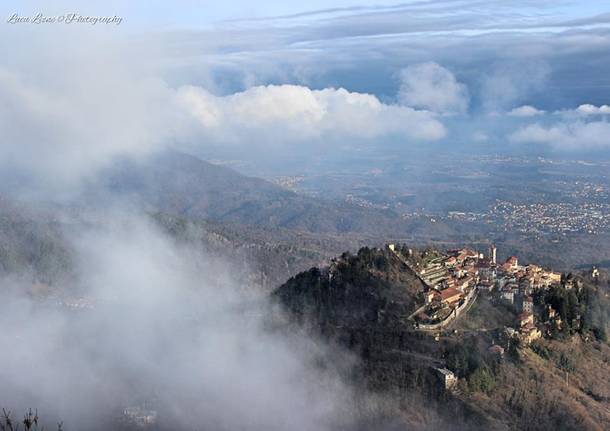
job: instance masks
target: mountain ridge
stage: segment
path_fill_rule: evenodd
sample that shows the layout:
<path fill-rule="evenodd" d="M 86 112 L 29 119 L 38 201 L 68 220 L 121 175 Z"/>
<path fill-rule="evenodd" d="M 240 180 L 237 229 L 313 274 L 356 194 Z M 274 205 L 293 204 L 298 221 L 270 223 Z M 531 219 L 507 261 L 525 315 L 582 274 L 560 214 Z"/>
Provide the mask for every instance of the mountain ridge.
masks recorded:
<path fill-rule="evenodd" d="M 319 233 L 346 233 L 387 234 L 404 230 L 406 226 L 397 214 L 390 211 L 364 208 L 344 202 L 327 201 L 300 195 L 263 179 L 245 176 L 231 169 L 206 162 L 193 156 L 177 152 L 165 152 L 142 161 L 124 160 L 119 165 L 103 173 L 105 190 L 89 190 L 89 200 L 105 192 L 137 201 L 151 209 L 194 219 L 203 219 L 244 224 L 261 227 L 277 227 Z"/>

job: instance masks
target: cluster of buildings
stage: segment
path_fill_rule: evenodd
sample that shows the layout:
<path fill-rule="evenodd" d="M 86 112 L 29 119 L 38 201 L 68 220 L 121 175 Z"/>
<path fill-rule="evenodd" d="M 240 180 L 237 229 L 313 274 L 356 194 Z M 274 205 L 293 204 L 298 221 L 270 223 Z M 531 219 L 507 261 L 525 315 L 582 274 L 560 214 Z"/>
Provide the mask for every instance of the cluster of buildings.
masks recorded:
<path fill-rule="evenodd" d="M 58 299 L 57 304 L 61 307 L 65 307 L 69 309 L 76 310 L 90 310 L 94 308 L 94 303 L 92 299 L 84 297 L 75 297 L 77 298 L 72 298 Z"/>
<path fill-rule="evenodd" d="M 486 268 L 481 273 L 481 264 L 486 260 L 482 254 L 470 249 L 451 250 L 446 254 L 438 254 L 423 262 L 415 264 L 414 270 L 427 287 L 424 296 L 425 305 L 414 317 L 417 324 L 430 325 L 449 323 L 475 299 L 477 285 Z"/>
<path fill-rule="evenodd" d="M 532 342 L 542 337 L 542 331 L 537 327 L 534 313 L 524 311 L 518 316 L 515 328 L 506 328 L 505 332 L 508 337 L 517 341 L 522 345 L 528 345 Z"/>
<path fill-rule="evenodd" d="M 153 426 L 157 421 L 157 411 L 155 410 L 149 409 L 144 406 L 131 406 L 125 408 L 123 412 L 123 416 L 126 422 L 130 424 L 134 425 L 139 428 L 148 428 Z"/>
<path fill-rule="evenodd" d="M 413 317 L 418 326 L 431 329 L 442 329 L 443 323 L 449 323 L 458 316 L 459 312 L 475 299 L 478 291 L 493 293 L 496 297 L 513 305 L 520 314 L 512 333 L 516 337 L 523 343 L 528 344 L 542 335 L 536 324 L 534 314 L 534 305 L 532 294 L 539 289 L 546 289 L 562 282 L 562 273 L 551 271 L 534 264 L 520 265 L 518 257 L 512 256 L 503 262 L 498 262 L 496 246 L 491 245 L 487 255 L 468 248 L 450 250 L 446 253 L 430 252 L 411 267 L 424 283 L 426 287 L 424 294 L 424 304 Z"/>
<path fill-rule="evenodd" d="M 512 256 L 504 263 L 500 265 L 495 265 L 491 273 L 492 277 L 480 283 L 479 288 L 491 291 L 496 289 L 504 300 L 521 308 L 524 300 L 529 297 L 534 292 L 540 289 L 546 289 L 554 285 L 560 284 L 562 275 L 561 273 L 545 269 L 537 265 L 532 264 L 524 266 L 520 265 L 517 257 Z"/>
<path fill-rule="evenodd" d="M 284 188 L 291 190 L 296 190 L 298 186 L 306 177 L 299 175 L 297 176 L 279 176 L 272 180 L 272 182 Z"/>
<path fill-rule="evenodd" d="M 595 200 L 576 203 L 563 202 L 557 203 L 546 202 L 532 203 L 519 203 L 504 201 L 499 201 L 489 209 L 489 217 L 498 221 L 506 230 L 533 233 L 585 233 L 592 234 L 610 231 L 610 204 L 600 198 Z"/>

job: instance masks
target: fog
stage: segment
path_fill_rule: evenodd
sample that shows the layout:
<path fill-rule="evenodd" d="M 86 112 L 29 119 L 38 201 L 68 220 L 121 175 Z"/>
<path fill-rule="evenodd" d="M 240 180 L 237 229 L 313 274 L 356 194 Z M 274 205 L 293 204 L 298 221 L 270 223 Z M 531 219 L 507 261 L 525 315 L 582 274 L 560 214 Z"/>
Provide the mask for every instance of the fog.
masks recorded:
<path fill-rule="evenodd" d="M 158 412 L 158 424 L 164 429 L 325 430 L 348 424 L 357 417 L 354 403 L 362 398 L 341 376 L 347 376 L 352 362 L 348 354 L 291 328 L 280 310 L 252 286 L 242 284 L 235 274 L 243 273 L 242 262 L 224 261 L 197 246 L 180 243 L 165 234 L 131 203 L 107 197 L 95 207 L 106 209 L 95 214 L 81 214 L 75 219 L 62 215 L 61 234 L 72 250 L 72 277 L 48 287 L 36 284 L 37 274 L 19 270 L 0 279 L 0 406 L 19 416 L 28 408 L 36 408 L 47 425 L 60 420 L 70 430 L 113 429 L 126 407 L 141 407 Z M 176 89 L 170 89 L 158 75 L 150 56 L 120 36 L 110 36 L 95 29 L 81 33 L 76 29 L 4 29 L 2 47 L 18 46 L 24 48 L 0 63 L 0 127 L 6 132 L 1 140 L 0 163 L 4 191 L 27 205 L 63 201 L 64 197 L 78 196 L 84 185 L 101 180 L 98 174 L 120 157 L 137 159 L 167 148 L 194 148 L 205 130 L 192 130 L 192 114 L 176 104 Z M 365 97 L 376 109 L 383 106 L 373 97 Z M 339 99 L 337 113 L 345 102 Z"/>
<path fill-rule="evenodd" d="M 30 407 L 37 408 L 44 420 L 63 420 L 67 429 L 100 429 L 120 415 L 125 407 L 143 405 L 158 411 L 160 424 L 168 429 L 256 429 L 315 430 L 332 429 L 354 415 L 352 390 L 342 382 L 337 362 L 348 372 L 349 358 L 331 347 L 288 329 L 279 310 L 250 286 L 238 285 L 231 277 L 231 265 L 190 246 L 177 243 L 166 236 L 144 218 L 114 211 L 101 225 L 66 232 L 77 253 L 78 294 L 70 296 L 83 300 L 81 309 L 61 295 L 32 296 L 29 278 L 10 277 L 2 280 L 2 302 L 0 306 L 0 343 L 3 347 L 0 357 L 0 405 L 19 413 Z"/>

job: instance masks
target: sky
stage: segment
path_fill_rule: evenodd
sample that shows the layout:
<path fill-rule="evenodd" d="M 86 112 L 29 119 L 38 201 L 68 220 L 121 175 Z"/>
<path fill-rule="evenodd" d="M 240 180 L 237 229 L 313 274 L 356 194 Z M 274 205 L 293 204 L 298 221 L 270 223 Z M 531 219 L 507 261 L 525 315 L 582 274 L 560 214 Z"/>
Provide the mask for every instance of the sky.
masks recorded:
<path fill-rule="evenodd" d="M 305 163 L 320 152 L 334 154 L 364 150 L 390 153 L 414 148 L 453 151 L 505 152 L 573 157 L 607 157 L 610 153 L 608 110 L 610 91 L 610 6 L 600 1 L 419 0 L 377 3 L 362 1 L 311 1 L 305 7 L 295 2 L 195 1 L 18 2 L 11 0 L 0 5 L 6 20 L 0 28 L 1 46 L 9 55 L 0 60 L 0 78 L 5 99 L 14 101 L 0 119 L 6 127 L 19 122 L 39 125 L 26 138 L 17 130 L 2 158 L 13 168 L 16 160 L 33 172 L 53 172 L 57 178 L 92 170 L 80 160 L 84 155 L 95 169 L 120 153 L 137 154 L 172 147 L 206 158 L 270 159 L 265 154 L 271 150 L 280 164 L 288 157 L 297 157 Z M 10 23 L 10 16 L 31 17 L 39 13 L 52 18 L 75 12 L 84 16 L 121 17 L 121 24 L 44 24 Z M 49 157 L 24 163 L 23 153 L 34 149 Z M 50 138 L 43 144 L 39 133 L 44 128 Z M 75 170 L 64 170 L 65 160 L 72 161 Z M 90 127 L 77 127 L 71 118 Z M 98 143 L 83 147 L 83 141 Z M 97 104 L 88 103 L 92 94 Z"/>
<path fill-rule="evenodd" d="M 157 30 L 170 27 L 195 29 L 232 20 L 246 20 L 272 18 L 303 18 L 319 16 L 357 14 L 363 15 L 370 12 L 430 5 L 440 13 L 457 4 L 479 7 L 486 4 L 502 7 L 507 7 L 516 14 L 529 15 L 534 10 L 544 10 L 544 15 L 574 19 L 583 18 L 606 12 L 602 1 L 591 0 L 579 2 L 562 0 L 553 2 L 544 0 L 532 1 L 496 1 L 484 2 L 433 0 L 405 0 L 398 2 L 363 0 L 311 0 L 304 4 L 300 2 L 274 1 L 253 2 L 246 0 L 237 0 L 222 2 L 211 0 L 179 0 L 172 2 L 157 0 L 110 0 L 105 2 L 69 0 L 56 1 L 24 0 L 8 0 L 3 2 L 5 11 L 29 13 L 38 11 L 51 14 L 71 11 L 85 14 L 98 13 L 116 13 L 128 18 L 131 25 L 141 29 Z"/>

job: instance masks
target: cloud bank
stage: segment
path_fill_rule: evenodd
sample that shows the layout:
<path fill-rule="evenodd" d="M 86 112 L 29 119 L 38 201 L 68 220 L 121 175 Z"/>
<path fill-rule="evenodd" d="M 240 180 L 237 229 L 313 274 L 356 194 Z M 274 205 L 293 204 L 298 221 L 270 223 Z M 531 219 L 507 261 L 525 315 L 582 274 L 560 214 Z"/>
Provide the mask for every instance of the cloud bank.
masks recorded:
<path fill-rule="evenodd" d="M 189 86 L 178 89 L 177 96 L 187 112 L 191 113 L 198 122 L 202 134 L 217 142 L 237 144 L 248 140 L 253 147 L 258 142 L 266 146 L 282 146 L 298 144 L 317 145 L 330 141 L 339 142 L 353 139 L 372 140 L 390 136 L 396 136 L 406 141 L 421 140 L 437 140 L 447 135 L 444 126 L 433 114 L 415 110 L 410 107 L 384 104 L 376 96 L 332 88 L 313 90 L 303 86 L 287 85 L 276 86 L 270 85 L 251 88 L 245 91 L 218 98 L 200 87 Z"/>
<path fill-rule="evenodd" d="M 510 135 L 509 139 L 514 142 L 521 143 L 525 143 L 542 144 L 558 150 L 567 151 L 584 151 L 610 149 L 610 123 L 598 121 L 592 122 L 575 121 L 575 122 L 558 123 L 547 126 L 536 123 L 522 127 Z"/>

